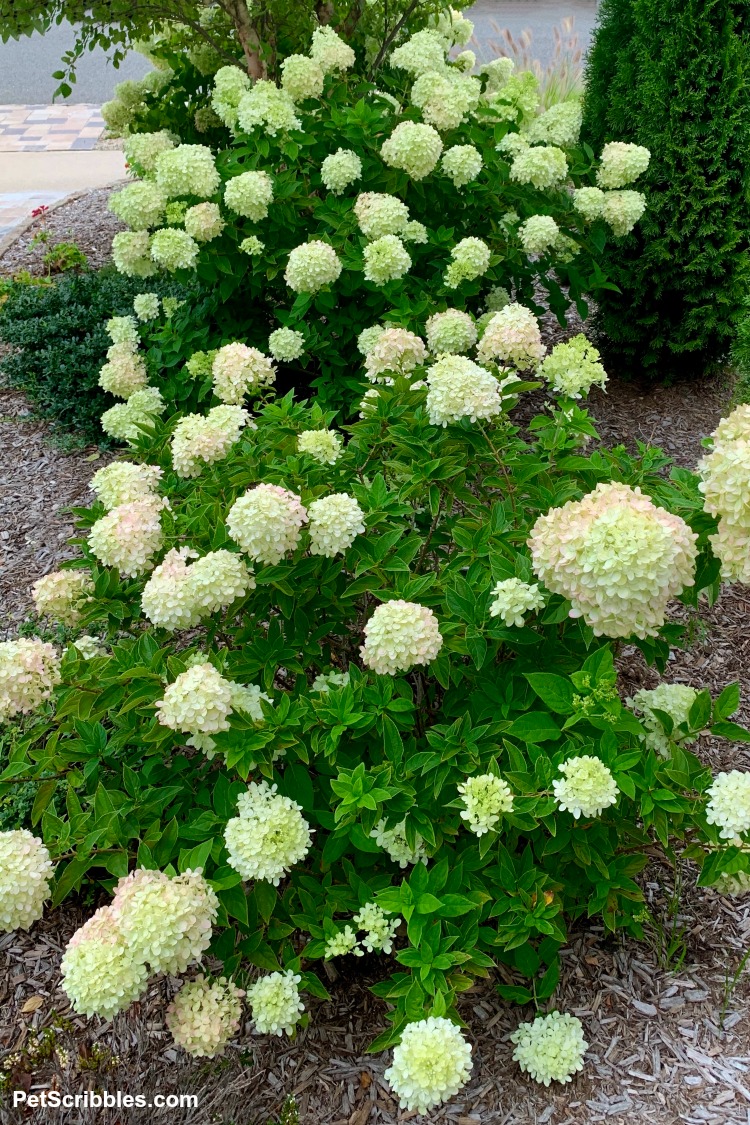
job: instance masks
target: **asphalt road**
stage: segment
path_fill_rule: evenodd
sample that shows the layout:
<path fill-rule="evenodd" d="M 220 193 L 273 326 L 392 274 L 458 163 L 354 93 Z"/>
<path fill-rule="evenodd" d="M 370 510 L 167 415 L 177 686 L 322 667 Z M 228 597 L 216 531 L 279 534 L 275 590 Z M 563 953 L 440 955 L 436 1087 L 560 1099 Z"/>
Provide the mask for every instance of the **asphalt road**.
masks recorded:
<path fill-rule="evenodd" d="M 503 28 L 508 28 L 515 38 L 527 27 L 532 33 L 531 55 L 546 64 L 554 53 L 553 29 L 565 16 L 572 16 L 581 48 L 587 47 L 595 20 L 597 0 L 480 0 L 465 13 L 475 22 L 475 34 L 481 59 L 489 59 L 500 53 Z M 58 82 L 50 76 L 60 68 L 60 58 L 73 44 L 75 36 L 70 24 L 50 29 L 49 33 L 0 44 L 0 104 L 50 104 Z M 139 54 L 130 54 L 116 71 L 103 52 L 98 49 L 85 55 L 77 67 L 77 81 L 70 102 L 100 104 L 111 97 L 114 85 L 125 78 L 138 78 L 150 69 L 149 63 Z"/>

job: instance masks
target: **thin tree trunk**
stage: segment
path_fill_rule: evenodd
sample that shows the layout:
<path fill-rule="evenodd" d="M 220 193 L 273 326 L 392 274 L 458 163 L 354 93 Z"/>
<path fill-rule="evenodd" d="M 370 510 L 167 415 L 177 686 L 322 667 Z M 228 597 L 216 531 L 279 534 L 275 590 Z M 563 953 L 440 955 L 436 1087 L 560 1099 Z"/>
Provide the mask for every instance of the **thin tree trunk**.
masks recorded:
<path fill-rule="evenodd" d="M 233 20 L 236 32 L 244 53 L 248 75 L 255 79 L 264 78 L 266 74 L 266 68 L 260 52 L 260 40 L 251 19 L 245 0 L 227 0 L 223 6 Z"/>

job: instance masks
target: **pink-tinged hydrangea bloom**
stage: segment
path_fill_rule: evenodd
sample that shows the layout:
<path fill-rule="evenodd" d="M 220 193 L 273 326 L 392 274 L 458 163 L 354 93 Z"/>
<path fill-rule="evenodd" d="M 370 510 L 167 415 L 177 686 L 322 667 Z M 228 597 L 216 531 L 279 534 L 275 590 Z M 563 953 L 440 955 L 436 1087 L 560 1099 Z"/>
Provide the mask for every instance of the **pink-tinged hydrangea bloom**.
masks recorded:
<path fill-rule="evenodd" d="M 494 361 L 511 364 L 520 370 L 535 369 L 545 354 L 546 349 L 541 340 L 541 334 L 537 319 L 529 309 L 516 303 L 510 303 L 494 314 L 487 324 L 478 347 L 478 356 L 480 363 Z"/>
<path fill-rule="evenodd" d="M 10 932 L 17 929 L 28 930 L 34 922 L 42 918 L 44 901 L 50 897 L 50 883 L 55 868 L 44 843 L 25 829 L 0 832 L 0 932 Z"/>
<path fill-rule="evenodd" d="M 96 1015 L 109 1019 L 127 1008 L 144 993 L 148 982 L 148 971 L 143 961 L 129 946 L 120 930 L 111 907 L 102 907 L 71 937 L 61 962 L 62 987 L 76 1012 L 89 1016 Z"/>
<path fill-rule="evenodd" d="M 357 535 L 365 533 L 364 515 L 357 502 L 353 497 L 345 493 L 335 493 L 314 501 L 309 506 L 310 554 L 333 557 L 346 551 L 352 545 Z"/>
<path fill-rule="evenodd" d="M 401 328 L 383 328 L 376 326 L 360 334 L 360 341 L 367 331 L 372 334 L 367 343 L 365 370 L 368 380 L 374 383 L 385 382 L 388 377 L 407 374 L 413 370 L 426 359 L 427 351 L 421 338 L 413 333 Z"/>
<path fill-rule="evenodd" d="M 188 559 L 196 557 L 196 553 L 186 548 L 171 550 L 152 574 L 143 591 L 141 602 L 143 612 L 153 624 L 170 630 L 193 627 L 203 618 L 226 607 L 255 586 L 255 581 L 243 560 L 237 555 L 225 550 L 212 552 L 188 566 Z"/>
<path fill-rule="evenodd" d="M 153 496 L 163 474 L 163 470 L 157 466 L 116 461 L 95 472 L 88 486 L 108 511 L 121 505 Z"/>
<path fill-rule="evenodd" d="M 583 618 L 596 634 L 612 637 L 655 636 L 664 622 L 668 601 L 694 582 L 696 536 L 682 519 L 657 506 L 638 489 L 619 483 L 598 484 L 597 488 L 579 501 L 571 501 L 537 518 L 529 540 L 535 574 L 553 591 L 572 601 L 571 616 Z"/>
<path fill-rule="evenodd" d="M 247 426 L 255 427 L 247 411 L 237 405 L 224 404 L 211 409 L 207 415 L 193 414 L 186 415 L 175 425 L 171 445 L 173 465 L 176 473 L 183 478 L 198 477 L 206 465 L 210 465 L 225 458 L 233 446 L 239 439 L 243 429 Z"/>
<path fill-rule="evenodd" d="M 199 870 L 185 872 L 172 878 L 160 871 L 137 869 L 119 880 L 110 909 L 115 920 L 132 953 L 147 965 L 152 973 L 168 973 L 172 975 L 183 973 L 191 963 L 200 961 L 210 942 L 218 910 L 218 898 Z"/>
<path fill-rule="evenodd" d="M 298 496 L 280 486 L 260 483 L 249 490 L 234 503 L 228 514 L 226 524 L 229 534 L 245 553 L 258 561 L 272 565 L 278 563 L 286 553 L 294 550 L 298 545 L 302 525 L 307 522 L 307 513 Z"/>
<path fill-rule="evenodd" d="M 148 497 L 117 506 L 93 525 L 89 534 L 89 550 L 103 565 L 116 567 L 123 576 L 134 576 L 149 570 L 153 565 L 153 557 L 161 548 L 163 541 L 161 522 L 161 511 L 167 502 L 157 497 Z"/>
<path fill-rule="evenodd" d="M 193 239 L 200 243 L 210 242 L 221 234 L 225 225 L 219 206 L 211 202 L 205 202 L 187 209 L 184 218 L 185 230 Z"/>
<path fill-rule="evenodd" d="M 225 830 L 225 841 L 229 857 L 227 862 L 246 880 L 263 880 L 277 886 L 291 868 L 308 853 L 312 840 L 310 827 L 302 815 L 301 807 L 289 797 L 278 794 L 276 785 L 270 786 L 264 781 L 259 784 L 251 782 L 247 790 L 238 796 L 238 816 L 229 820 Z"/>
<path fill-rule="evenodd" d="M 377 673 L 393 675 L 408 671 L 416 665 L 427 665 L 437 657 L 443 642 L 435 615 L 428 607 L 396 598 L 377 607 L 364 629 L 365 643 L 360 649 L 363 663 Z"/>
<path fill-rule="evenodd" d="M 314 293 L 336 281 L 340 275 L 343 267 L 333 247 L 321 240 L 312 240 L 293 249 L 290 254 L 284 276 L 287 284 L 294 292 L 307 293 Z"/>
<path fill-rule="evenodd" d="M 49 573 L 36 581 L 32 588 L 32 595 L 37 612 L 69 626 L 75 625 L 80 618 L 82 605 L 93 588 L 89 575 L 85 571 L 68 569 Z"/>
<path fill-rule="evenodd" d="M 406 1025 L 399 1044 L 394 1048 L 392 1066 L 385 1071 L 385 1076 L 402 1109 L 415 1110 L 421 1114 L 453 1097 L 467 1082 L 472 1071 L 471 1046 L 466 1041 L 459 1027 L 446 1018 L 433 1016 Z"/>
<path fill-rule="evenodd" d="M 193 1057 L 214 1058 L 224 1053 L 227 1044 L 240 1026 L 243 991 L 223 977 L 212 983 L 201 974 L 195 980 L 183 984 L 167 1009 L 166 1022 L 175 1042 Z"/>
<path fill-rule="evenodd" d="M 276 377 L 276 370 L 271 360 L 257 349 L 235 341 L 224 346 L 217 351 L 212 364 L 213 385 L 216 396 L 225 404 L 239 405 L 247 394 L 259 394 L 264 388 L 273 385 Z"/>
<path fill-rule="evenodd" d="M 428 391 L 426 404 L 431 424 L 445 426 L 466 417 L 472 422 L 491 419 L 502 411 L 501 385 L 491 373 L 468 358 L 456 355 L 443 355 L 428 369 L 427 376 Z"/>
<path fill-rule="evenodd" d="M 15 715 L 33 711 L 51 696 L 52 690 L 60 681 L 60 659 L 55 649 L 51 644 L 32 638 L 20 638 L 0 643 L 0 722 Z"/>

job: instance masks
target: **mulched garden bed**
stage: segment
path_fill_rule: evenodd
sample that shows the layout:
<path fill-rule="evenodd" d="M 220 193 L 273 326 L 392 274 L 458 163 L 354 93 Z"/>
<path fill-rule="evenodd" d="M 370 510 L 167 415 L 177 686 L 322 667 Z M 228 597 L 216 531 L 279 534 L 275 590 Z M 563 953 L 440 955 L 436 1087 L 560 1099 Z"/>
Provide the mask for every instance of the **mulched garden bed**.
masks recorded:
<path fill-rule="evenodd" d="M 482 982 L 460 999 L 476 1061 L 472 1082 L 460 1095 L 428 1120 L 463 1125 L 579 1125 L 609 1121 L 661 1125 L 735 1125 L 750 1121 L 750 990 L 742 977 L 734 988 L 731 980 L 750 941 L 750 896 L 733 900 L 695 886 L 695 869 L 686 864 L 676 873 L 655 863 L 643 881 L 653 921 L 645 943 L 615 938 L 584 922 L 571 933 L 555 1003 L 582 1018 L 590 1045 L 584 1072 L 567 1086 L 544 1089 L 524 1078 L 511 1060 L 510 1032 L 531 1013 L 500 1001 L 490 982 Z M 196 1061 L 174 1049 L 162 1017 L 176 981 L 157 981 L 144 1000 L 113 1021 L 85 1020 L 72 1014 L 59 987 L 59 959 L 67 939 L 94 907 L 67 904 L 36 925 L 31 932 L 0 937 L 0 1049 L 21 1057 L 13 1068 L 13 1086 L 56 1087 L 67 1092 L 108 1089 L 132 1093 L 198 1093 L 198 1109 L 96 1110 L 96 1121 L 112 1125 L 144 1125 L 162 1121 L 177 1125 L 265 1125 L 291 1092 L 298 1097 L 301 1122 L 329 1125 L 375 1125 L 410 1120 L 415 1114 L 400 1114 L 382 1078 L 388 1058 L 365 1055 L 367 1044 L 384 1025 L 385 1008 L 367 992 L 368 965 L 359 964 L 351 977 L 331 971 L 331 1002 L 309 1001 L 311 1024 L 295 1040 L 254 1038 L 248 1026 L 222 1060 Z M 0 588 L 7 636 L 13 633 L 30 608 L 30 583 L 72 552 L 66 541 L 73 528 L 65 507 L 86 502 L 89 479 L 100 463 L 96 449 L 67 455 L 49 443 L 47 428 L 31 420 L 22 395 L 0 390 L 0 461 L 5 468 L 0 493 Z M 692 468 L 702 453 L 701 442 L 727 409 L 731 389 L 717 382 L 650 389 L 611 383 L 607 394 L 593 393 L 589 405 L 606 444 L 651 442 L 664 448 L 677 464 Z M 742 587 L 726 588 L 714 608 L 702 610 L 702 625 L 681 605 L 674 612 L 689 624 L 690 647 L 672 653 L 667 678 L 718 691 L 736 678 L 744 687 L 740 721 L 750 722 L 748 599 Z M 118 226 L 104 210 L 106 192 L 96 192 L 54 214 L 60 229 L 91 230 L 98 243 Z M 702 738 L 697 750 L 713 769 L 750 768 L 748 748 Z M 658 676 L 631 645 L 619 657 L 623 693 L 656 684 Z M 56 1026 L 57 1051 L 50 1060 L 29 1063 L 25 1052 L 38 1029 Z M 50 1122 L 50 1110 L 38 1110 L 23 1119 L 0 1102 L 0 1121 Z M 28 266 L 18 245 L 0 259 L 0 275 Z M 81 1125 L 81 1110 L 53 1111 L 59 1125 Z M 548 343 L 581 330 L 573 322 L 567 331 L 546 323 Z M 387 959 L 370 967 L 370 972 L 387 972 Z"/>

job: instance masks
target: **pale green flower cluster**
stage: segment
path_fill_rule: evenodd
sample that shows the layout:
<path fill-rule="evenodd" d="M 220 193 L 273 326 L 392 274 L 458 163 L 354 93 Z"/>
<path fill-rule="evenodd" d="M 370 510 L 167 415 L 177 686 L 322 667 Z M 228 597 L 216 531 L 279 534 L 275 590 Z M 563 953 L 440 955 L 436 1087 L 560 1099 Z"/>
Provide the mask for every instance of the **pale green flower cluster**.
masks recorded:
<path fill-rule="evenodd" d="M 528 1073 L 534 1080 L 548 1087 L 553 1080 L 563 1083 L 569 1082 L 575 1074 L 583 1069 L 583 1059 L 589 1044 L 583 1039 L 583 1026 L 577 1017 L 555 1011 L 529 1022 L 522 1023 L 510 1038 L 516 1046 L 512 1056 L 524 1073 Z"/>
<path fill-rule="evenodd" d="M 236 128 L 239 103 L 250 88 L 251 82 L 246 72 L 234 65 L 228 65 L 220 68 L 215 74 L 211 102 L 214 111 L 222 123 L 232 129 Z"/>
<path fill-rule="evenodd" d="M 299 805 L 288 797 L 278 794 L 276 785 L 270 786 L 264 781 L 259 784 L 252 781 L 247 790 L 238 796 L 238 816 L 229 820 L 225 829 L 224 838 L 228 853 L 228 863 L 246 880 L 262 880 L 277 886 L 295 864 L 302 860 L 309 850 L 312 840 L 311 830 Z"/>
<path fill-rule="evenodd" d="M 54 647 L 50 644 L 34 638 L 19 638 L 0 643 L 0 722 L 20 713 L 25 714 L 34 710 L 50 697 L 55 686 L 60 683 L 60 659 Z"/>
<path fill-rule="evenodd" d="M 251 1006 L 255 1029 L 258 1034 L 269 1034 L 280 1036 L 285 1033 L 289 1036 L 293 1035 L 300 1016 L 304 1011 L 304 1005 L 301 1001 L 298 986 L 301 980 L 300 975 L 288 970 L 284 972 L 275 972 L 259 978 L 247 990 L 247 1001 Z"/>
<path fill-rule="evenodd" d="M 194 268 L 200 251 L 200 245 L 186 231 L 174 228 L 163 228 L 154 232 L 151 240 L 150 249 L 152 260 L 160 267 L 170 272 Z"/>
<path fill-rule="evenodd" d="M 88 1016 L 97 1015 L 107 1019 L 126 1009 L 145 992 L 148 982 L 148 970 L 144 963 L 129 946 L 112 916 L 112 910 L 110 906 L 101 908 L 72 936 L 61 961 L 62 988 L 70 1000 L 74 1011 Z"/>
<path fill-rule="evenodd" d="M 224 404 L 239 405 L 247 395 L 256 395 L 275 382 L 276 370 L 270 359 L 257 349 L 238 342 L 233 342 L 218 349 L 212 361 L 213 392 Z"/>
<path fill-rule="evenodd" d="M 314 59 L 298 54 L 293 54 L 286 57 L 281 64 L 281 87 L 291 98 L 295 102 L 313 98 L 319 98 L 323 91 L 325 74 L 320 66 Z"/>
<path fill-rule="evenodd" d="M 452 260 L 448 266 L 444 279 L 446 286 L 450 288 L 456 288 L 464 281 L 471 281 L 484 274 L 489 268 L 491 255 L 489 246 L 481 239 L 469 236 L 463 239 L 454 245 L 451 251 Z"/>
<path fill-rule="evenodd" d="M 134 298 L 133 305 L 134 311 L 138 319 L 142 322 L 147 322 L 158 318 L 160 307 L 160 301 L 158 295 L 154 293 L 143 293 L 138 295 Z"/>
<path fill-rule="evenodd" d="M 205 199 L 215 194 L 220 186 L 220 179 L 211 150 L 207 146 L 180 144 L 175 148 L 169 149 L 158 154 L 155 161 L 155 175 L 156 183 L 168 199 L 177 199 L 187 196 L 195 196 Z"/>
<path fill-rule="evenodd" d="M 287 327 L 281 327 L 270 334 L 268 349 L 273 358 L 282 362 L 291 362 L 301 357 L 305 351 L 305 338 L 302 333 Z"/>
<path fill-rule="evenodd" d="M 421 223 L 412 219 L 404 227 L 400 237 L 406 242 L 412 242 L 418 244 L 424 244 L 428 242 L 429 238 L 429 234 L 427 228 Z"/>
<path fill-rule="evenodd" d="M 152 569 L 154 555 L 162 548 L 163 540 L 161 513 L 166 501 L 154 495 L 150 495 L 116 506 L 94 523 L 90 530 L 88 542 L 90 551 L 103 565 L 117 568 L 122 576 L 135 576 Z"/>
<path fill-rule="evenodd" d="M 465 806 L 460 815 L 467 823 L 468 829 L 477 836 L 481 836 L 494 829 L 503 814 L 513 812 L 513 794 L 507 783 L 501 778 L 493 774 L 484 774 L 470 777 L 456 788 Z"/>
<path fill-rule="evenodd" d="M 141 605 L 144 614 L 154 625 L 171 630 L 194 627 L 202 619 L 226 608 L 255 587 L 255 581 L 244 561 L 237 554 L 221 549 L 207 554 L 190 565 L 187 561 L 197 555 L 188 548 L 170 549 L 160 565 L 155 568 L 142 592 Z"/>
<path fill-rule="evenodd" d="M 397 125 L 390 137 L 381 146 L 381 155 L 386 164 L 403 171 L 414 180 L 421 180 L 431 173 L 437 164 L 443 149 L 442 141 L 437 131 L 430 125 L 406 121 Z"/>
<path fill-rule="evenodd" d="M 723 873 L 719 876 L 714 884 L 715 889 L 721 894 L 730 897 L 738 897 L 747 894 L 750 890 L 750 873 L 742 871 L 734 873 Z"/>
<path fill-rule="evenodd" d="M 394 235 L 385 235 L 367 244 L 363 252 L 365 279 L 379 286 L 385 285 L 390 281 L 399 279 L 411 268 L 412 260 L 401 239 Z"/>
<path fill-rule="evenodd" d="M 478 356 L 480 363 L 494 362 L 509 363 L 520 370 L 536 369 L 546 350 L 542 342 L 540 329 L 537 319 L 529 309 L 516 303 L 510 303 L 495 312 L 486 325 L 478 347 Z"/>
<path fill-rule="evenodd" d="M 89 575 L 85 571 L 68 569 L 48 573 L 34 583 L 32 587 L 32 596 L 37 613 L 41 616 L 46 616 L 67 626 L 74 626 L 80 618 L 81 610 L 93 588 Z"/>
<path fill-rule="evenodd" d="M 310 690 L 314 692 L 326 693 L 333 688 L 337 688 L 350 684 L 350 678 L 348 673 L 327 672 L 316 675 Z"/>
<path fill-rule="evenodd" d="M 501 56 L 481 66 L 481 73 L 485 78 L 485 97 L 494 94 L 506 86 L 514 71 L 516 65 L 511 57 Z"/>
<path fill-rule="evenodd" d="M 361 332 L 358 341 L 360 351 L 366 349 L 365 373 L 369 381 L 387 383 L 394 375 L 405 375 L 412 371 L 426 359 L 427 353 L 424 343 L 420 337 L 404 329 L 377 325 Z"/>
<path fill-rule="evenodd" d="M 490 420 L 502 411 L 502 397 L 500 383 L 490 372 L 465 356 L 443 355 L 428 369 L 426 377 L 428 389 L 426 402 L 430 423 L 444 427 L 467 417 L 472 423 L 481 420 Z"/>
<path fill-rule="evenodd" d="M 345 493 L 334 493 L 311 502 L 308 508 L 310 540 L 310 553 L 331 558 L 343 553 L 352 545 L 357 535 L 365 533 L 364 515 L 357 501 L 351 496 Z"/>
<path fill-rule="evenodd" d="M 412 88 L 410 97 L 413 105 L 420 109 L 425 122 L 439 130 L 444 131 L 458 128 L 478 106 L 481 94 L 481 83 L 479 79 L 467 75 L 455 69 L 448 70 L 444 68 L 441 72 L 435 71 L 426 72 L 417 78 Z"/>
<path fill-rule="evenodd" d="M 321 463 L 333 465 L 341 455 L 343 447 L 341 436 L 335 431 L 326 429 L 304 431 L 298 435 L 297 446 L 299 452 L 306 453 Z"/>
<path fill-rule="evenodd" d="M 571 398 L 579 399 L 595 385 L 604 390 L 608 377 L 600 360 L 600 353 L 586 338 L 583 334 L 579 334 L 571 339 L 555 346 L 550 354 L 543 359 L 538 369 L 538 374 L 543 377 L 554 391 Z"/>
<path fill-rule="evenodd" d="M 326 157 L 321 166 L 321 176 L 324 186 L 335 195 L 341 195 L 348 186 L 360 179 L 362 172 L 362 164 L 358 155 L 351 150 L 339 148 L 336 152 Z"/>
<path fill-rule="evenodd" d="M 210 242 L 221 234 L 225 226 L 219 206 L 211 202 L 205 202 L 187 209 L 184 218 L 185 230 L 193 239 L 200 243 Z"/>
<path fill-rule="evenodd" d="M 164 472 L 157 466 L 115 461 L 96 472 L 89 483 L 89 487 L 108 511 L 123 504 L 153 496 Z"/>
<path fill-rule="evenodd" d="M 700 461 L 697 468 L 701 477 L 700 490 L 703 494 L 705 509 L 719 520 L 718 534 L 710 537 L 713 552 L 721 562 L 721 576 L 728 580 L 750 583 L 750 493 L 748 487 L 748 466 L 750 462 L 750 411 L 746 405 L 741 405 L 720 423 L 713 435 L 713 450 Z"/>
<path fill-rule="evenodd" d="M 275 136 L 280 133 L 301 129 L 302 125 L 295 111 L 295 103 L 287 92 L 278 88 L 273 82 L 263 79 L 255 82 L 252 86 L 240 99 L 237 109 L 236 126 L 247 133 L 258 127 L 270 136 Z"/>
<path fill-rule="evenodd" d="M 404 70 L 415 77 L 431 72 L 440 72 L 446 69 L 446 40 L 437 30 L 427 29 L 414 34 L 403 44 L 394 50 L 390 56 L 391 67 Z"/>
<path fill-rule="evenodd" d="M 707 822 L 720 828 L 719 836 L 723 839 L 733 841 L 750 830 L 750 772 L 733 770 L 717 774 L 707 792 L 709 800 L 706 809 Z"/>
<path fill-rule="evenodd" d="M 393 940 L 401 922 L 401 917 L 392 915 L 373 902 L 369 902 L 362 907 L 358 913 L 354 915 L 353 920 L 359 930 L 365 930 L 365 935 L 360 940 L 362 947 L 368 952 L 382 952 L 389 955 L 393 948 Z"/>
<path fill-rule="evenodd" d="M 158 185 L 147 180 L 129 185 L 109 197 L 108 207 L 120 220 L 133 230 L 147 230 L 159 225 L 163 219 L 167 201 L 166 195 Z"/>
<path fill-rule="evenodd" d="M 554 105 L 527 124 L 524 130 L 525 137 L 531 142 L 536 142 L 563 148 L 570 148 L 578 143 L 582 120 L 582 105 L 579 99 L 571 99 Z"/>
<path fill-rule="evenodd" d="M 469 350 L 477 341 L 477 328 L 471 315 L 458 309 L 450 308 L 442 312 L 436 313 L 428 318 L 425 329 L 429 351 L 435 356 L 446 354 L 459 355 Z"/>
<path fill-rule="evenodd" d="M 599 817 L 604 809 L 616 803 L 619 790 L 610 769 L 598 758 L 587 754 L 569 759 L 558 767 L 564 778 L 553 781 L 552 788 L 558 807 L 561 811 L 570 811 L 576 820 L 582 815 L 588 818 Z"/>
<path fill-rule="evenodd" d="M 112 243 L 112 252 L 113 260 L 118 271 L 126 276 L 145 278 L 151 276 L 157 272 L 156 266 L 150 256 L 150 237 L 147 231 L 119 231 L 114 236 Z"/>
<path fill-rule="evenodd" d="M 377 607 L 364 628 L 365 643 L 360 649 L 363 663 L 380 675 L 395 675 L 400 672 L 406 672 L 416 665 L 427 665 L 437 657 L 443 642 L 435 616 L 430 608 L 398 598 L 384 603 Z"/>
<path fill-rule="evenodd" d="M 456 188 L 460 188 L 477 179 L 483 166 L 482 156 L 473 145 L 454 145 L 445 151 L 441 160 L 441 168 L 452 180 Z"/>
<path fill-rule="evenodd" d="M 273 181 L 270 175 L 263 171 L 247 171 L 233 177 L 227 182 L 224 192 L 224 199 L 227 206 L 236 213 L 257 222 L 267 218 L 268 208 L 273 199 Z"/>
<path fill-rule="evenodd" d="M 337 280 L 342 270 L 342 265 L 335 250 L 328 244 L 316 238 L 291 250 L 284 276 L 288 286 L 296 292 L 305 293 L 314 293 Z"/>
<path fill-rule="evenodd" d="M 619 189 L 625 187 L 636 179 L 648 168 L 650 161 L 650 153 L 648 149 L 639 145 L 615 141 L 605 145 L 600 156 L 600 165 L 597 175 L 597 181 L 600 187 L 608 189 Z"/>
<path fill-rule="evenodd" d="M 483 97 L 483 102 L 493 119 L 522 124 L 531 120 L 536 113 L 541 101 L 539 82 L 535 74 L 530 71 L 523 71 L 517 74 L 510 74 L 503 83 L 502 79 L 508 71 L 498 68 L 491 72 L 492 62 L 484 69 L 490 74 L 490 83 L 486 88 Z M 492 80 L 497 75 L 502 85 L 494 85 Z M 503 63 L 507 60 L 494 60 Z"/>
<path fill-rule="evenodd" d="M 369 353 L 386 330 L 386 326 L 378 324 L 361 330 L 357 338 L 357 343 L 358 349 L 363 356 L 367 357 Z"/>
<path fill-rule="evenodd" d="M 175 135 L 163 130 L 157 132 L 132 134 L 126 137 L 123 145 L 125 160 L 141 172 L 147 174 L 155 172 L 157 159 L 160 154 L 175 148 L 179 142 Z"/>
<path fill-rule="evenodd" d="M 529 584 L 516 577 L 497 582 L 491 593 L 492 600 L 489 608 L 490 616 L 501 617 L 506 627 L 522 627 L 525 622 L 525 614 L 544 608 L 545 599 L 537 584 Z"/>
<path fill-rule="evenodd" d="M 400 1041 L 393 1051 L 393 1061 L 385 1076 L 402 1109 L 414 1110 L 422 1114 L 453 1097 L 467 1082 L 472 1070 L 471 1047 L 464 1038 L 459 1027 L 446 1018 L 431 1016 L 425 1019 L 407 1024 Z"/>
<path fill-rule="evenodd" d="M 43 842 L 26 829 L 0 832 L 0 932 L 11 932 L 18 929 L 27 930 L 43 916 L 44 901 L 50 897 L 50 883 L 55 869 L 47 849 Z"/>
<path fill-rule="evenodd" d="M 568 166 L 565 154 L 561 149 L 554 146 L 525 146 L 517 151 L 512 160 L 510 171 L 510 179 L 522 184 L 531 184 L 538 189 L 545 189 L 564 183 L 568 174 Z"/>
<path fill-rule="evenodd" d="M 239 439 L 243 429 L 247 426 L 255 428 L 246 410 L 236 405 L 223 405 L 212 408 L 206 415 L 189 414 L 182 417 L 174 428 L 171 445 L 173 467 L 178 475 L 184 478 L 198 477 L 206 465 L 214 464 L 226 457 L 232 447 Z"/>
<path fill-rule="evenodd" d="M 256 561 L 270 565 L 277 565 L 286 553 L 295 550 L 300 539 L 302 525 L 307 522 L 307 512 L 297 495 L 279 486 L 260 483 L 250 489 L 235 501 L 228 514 L 226 524 L 228 533 L 244 552 Z"/>
<path fill-rule="evenodd" d="M 431 16 L 429 22 L 429 26 L 434 26 L 436 30 L 446 41 L 446 47 L 457 45 L 464 46 L 470 41 L 474 31 L 474 23 L 465 17 L 461 11 L 448 7 Z"/>
<path fill-rule="evenodd" d="M 604 191 L 598 187 L 591 186 L 574 189 L 573 196 L 575 209 L 589 221 L 601 218 L 608 224 L 616 236 L 624 236 L 631 231 L 646 209 L 646 197 L 640 192 L 629 190 L 614 190 Z"/>
<path fill-rule="evenodd" d="M 97 657 L 107 655 L 107 648 L 101 644 L 99 639 L 90 635 L 81 635 L 73 641 L 73 645 L 79 653 L 81 658 L 85 660 L 91 660 Z"/>
<path fill-rule="evenodd" d="M 148 386 L 131 395 L 125 403 L 119 403 L 103 413 L 101 420 L 102 429 L 116 440 L 133 441 L 138 437 L 144 427 L 148 427 L 165 409 L 165 404 L 158 389 Z"/>
<path fill-rule="evenodd" d="M 346 925 L 343 930 L 330 937 L 326 942 L 324 950 L 324 959 L 329 960 L 334 957 L 352 954 L 359 957 L 363 956 L 364 952 L 359 945 L 356 932 L 351 925 Z"/>
<path fill-rule="evenodd" d="M 106 323 L 105 328 L 113 345 L 126 345 L 132 350 L 137 349 L 140 341 L 137 322 L 131 315 L 111 317 Z"/>
<path fill-rule="evenodd" d="M 354 52 L 329 25 L 323 25 L 315 28 L 313 32 L 310 53 L 311 58 L 319 65 L 324 74 L 340 73 L 352 67 L 357 59 Z"/>
<path fill-rule="evenodd" d="M 413 846 L 407 841 L 405 819 L 390 829 L 382 818 L 371 831 L 369 836 L 382 848 L 388 853 L 392 861 L 397 864 L 403 869 L 418 862 L 427 863 L 423 839 L 417 833 Z"/>
<path fill-rule="evenodd" d="M 167 1009 L 166 1022 L 175 1042 L 193 1057 L 215 1058 L 223 1053 L 231 1037 L 239 1030 L 241 1018 L 241 1001 L 245 993 L 223 977 L 212 983 L 201 974 L 195 980 L 183 984 Z"/>
<path fill-rule="evenodd" d="M 259 256 L 264 252 L 265 245 L 257 236 L 253 235 L 245 238 L 239 243 L 239 248 L 242 252 L 252 256 Z"/>
<path fill-rule="evenodd" d="M 367 192 L 359 194 L 354 206 L 354 212 L 361 231 L 369 239 L 378 239 L 386 235 L 398 235 L 403 231 L 409 221 L 409 211 L 405 204 L 395 196 L 388 194 Z"/>
<path fill-rule="evenodd" d="M 561 232 L 556 222 L 551 216 L 541 215 L 533 215 L 520 225 L 518 233 L 522 248 L 527 255 L 539 255 L 554 248 L 558 242 Z"/>
<path fill-rule="evenodd" d="M 551 591 L 571 600 L 571 616 L 582 617 L 598 636 L 625 637 L 633 635 L 643 638 L 656 635 L 664 622 L 669 601 L 694 582 L 697 537 L 682 519 L 653 504 L 639 489 L 616 483 L 601 483 L 580 501 L 571 501 L 540 516 L 533 527 L 529 541 L 535 573 Z"/>
<path fill-rule="evenodd" d="M 695 741 L 695 736 L 682 735 L 675 728 L 669 736 L 655 711 L 659 711 L 669 716 L 676 728 L 688 721 L 690 710 L 698 694 L 695 689 L 687 685 L 676 683 L 661 683 L 654 690 L 641 689 L 635 693 L 633 698 L 627 700 L 629 706 L 643 714 L 643 723 L 647 730 L 642 738 L 648 746 L 665 757 L 669 756 L 671 743 L 689 744 Z"/>
<path fill-rule="evenodd" d="M 142 359 L 128 342 L 111 345 L 107 353 L 107 361 L 100 370 L 98 384 L 105 391 L 117 397 L 127 399 L 136 392 L 145 388 L 148 381 L 148 377 L 145 365 Z"/>

